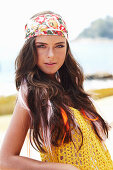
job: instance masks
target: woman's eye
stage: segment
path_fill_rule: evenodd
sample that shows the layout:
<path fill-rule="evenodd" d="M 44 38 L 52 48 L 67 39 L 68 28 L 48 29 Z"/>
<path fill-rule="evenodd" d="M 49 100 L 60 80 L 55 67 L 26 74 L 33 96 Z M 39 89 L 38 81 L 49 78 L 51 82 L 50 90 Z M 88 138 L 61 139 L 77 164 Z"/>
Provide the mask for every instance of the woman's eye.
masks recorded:
<path fill-rule="evenodd" d="M 35 47 L 40 48 L 45 48 L 45 45 L 38 45 Z"/>
<path fill-rule="evenodd" d="M 63 48 L 65 46 L 63 45 L 58 45 L 55 47 L 59 48 Z"/>

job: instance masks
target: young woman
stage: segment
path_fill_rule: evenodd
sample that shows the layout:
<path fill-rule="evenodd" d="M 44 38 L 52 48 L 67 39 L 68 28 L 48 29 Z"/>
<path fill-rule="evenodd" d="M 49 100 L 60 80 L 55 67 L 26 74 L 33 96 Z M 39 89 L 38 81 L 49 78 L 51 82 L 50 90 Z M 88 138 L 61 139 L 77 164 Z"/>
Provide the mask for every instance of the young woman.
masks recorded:
<path fill-rule="evenodd" d="M 97 112 L 88 94 L 83 90 L 83 81 L 84 79 L 81 67 L 79 65 L 74 59 L 71 53 L 68 41 L 68 34 L 65 22 L 60 15 L 50 12 L 43 12 L 32 17 L 26 25 L 25 27 L 26 35 L 26 40 L 16 60 L 16 87 L 19 92 L 11 122 L 6 135 L 1 149 L 0 158 L 1 170 L 2 168 L 11 169 L 30 169 L 34 170 L 37 169 L 56 170 L 60 169 L 65 170 L 87 169 L 92 170 L 98 169 L 100 170 L 113 169 L 113 163 L 109 153 L 103 141 L 108 137 L 108 125 Z M 40 151 L 41 155 L 42 161 L 35 160 L 25 157 L 19 155 L 27 133 L 28 129 L 30 129 L 30 141 L 33 147 Z"/>

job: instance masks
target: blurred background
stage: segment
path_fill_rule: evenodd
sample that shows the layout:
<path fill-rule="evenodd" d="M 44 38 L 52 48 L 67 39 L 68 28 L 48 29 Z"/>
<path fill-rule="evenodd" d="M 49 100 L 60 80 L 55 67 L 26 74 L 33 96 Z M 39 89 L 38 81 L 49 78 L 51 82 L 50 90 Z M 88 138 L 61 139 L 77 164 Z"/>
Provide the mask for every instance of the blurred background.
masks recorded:
<path fill-rule="evenodd" d="M 63 17 L 67 24 L 68 29 L 69 33 L 69 41 L 73 55 L 82 67 L 85 75 L 84 88 L 91 94 L 93 94 L 93 98 L 95 102 L 96 106 L 100 113 L 112 127 L 113 123 L 113 7 L 113 0 L 84 0 L 71 0 L 67 1 L 63 0 L 43 0 L 45 1 L 37 0 L 28 1 L 26 0 L 21 0 L 17 1 L 13 0 L 5 0 L 0 2 L 0 62 L 0 146 L 2 142 L 5 134 L 5 133 L 10 121 L 13 111 L 15 103 L 17 92 L 15 86 L 14 78 L 15 74 L 15 66 L 14 68 L 15 59 L 19 52 L 24 42 L 24 27 L 28 19 L 35 14 L 42 11 L 46 10 L 50 10 L 59 14 Z M 110 133 L 109 138 L 106 142 L 108 148 L 113 159 L 113 130 L 111 129 Z M 22 154 L 25 155 L 24 148 Z M 35 155 L 33 151 L 32 156 Z M 26 153 L 28 154 L 28 150 Z"/>

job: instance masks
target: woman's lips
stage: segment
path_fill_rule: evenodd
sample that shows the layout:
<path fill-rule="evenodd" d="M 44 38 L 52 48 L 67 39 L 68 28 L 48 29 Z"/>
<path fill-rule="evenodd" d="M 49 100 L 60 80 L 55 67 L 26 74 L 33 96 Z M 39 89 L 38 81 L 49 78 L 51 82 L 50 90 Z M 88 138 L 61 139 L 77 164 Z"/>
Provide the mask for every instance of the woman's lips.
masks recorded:
<path fill-rule="evenodd" d="M 52 66 L 56 64 L 57 63 L 44 63 L 48 66 Z"/>

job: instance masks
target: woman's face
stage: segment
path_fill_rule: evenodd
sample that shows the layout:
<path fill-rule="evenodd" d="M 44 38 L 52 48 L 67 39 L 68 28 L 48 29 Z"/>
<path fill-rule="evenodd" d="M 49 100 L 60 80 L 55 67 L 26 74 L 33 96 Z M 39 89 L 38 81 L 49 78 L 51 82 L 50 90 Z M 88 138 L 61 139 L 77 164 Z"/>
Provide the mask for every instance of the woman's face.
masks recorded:
<path fill-rule="evenodd" d="M 35 40 L 35 42 L 37 53 L 37 64 L 41 71 L 42 71 L 47 74 L 52 76 L 53 75 L 56 73 L 63 64 L 66 56 L 66 51 L 67 47 L 66 38 L 65 38 L 61 36 L 55 35 L 57 36 L 53 35 L 40 35 L 42 36 L 37 36 Z"/>

